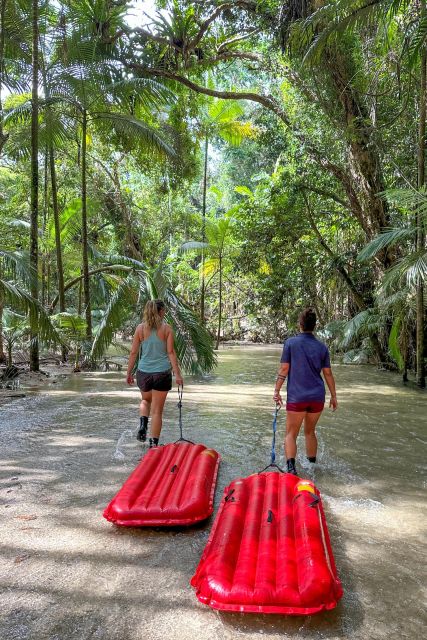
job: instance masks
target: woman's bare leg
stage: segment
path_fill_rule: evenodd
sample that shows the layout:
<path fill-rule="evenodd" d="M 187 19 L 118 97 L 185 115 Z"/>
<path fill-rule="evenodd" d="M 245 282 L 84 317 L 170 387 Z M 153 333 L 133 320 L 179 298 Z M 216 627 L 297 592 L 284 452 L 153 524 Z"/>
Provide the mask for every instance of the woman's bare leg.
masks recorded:
<path fill-rule="evenodd" d="M 160 391 L 152 390 L 151 415 L 151 438 L 159 438 L 162 426 L 162 418 L 163 410 L 168 391 Z"/>
<path fill-rule="evenodd" d="M 141 400 L 139 408 L 139 411 L 140 417 L 144 416 L 148 418 L 150 415 L 151 406 L 152 398 L 152 391 L 146 392 L 141 391 Z"/>
<path fill-rule="evenodd" d="M 285 448 L 285 453 L 286 459 L 294 459 L 296 456 L 297 448 L 296 441 L 303 421 L 305 416 L 306 416 L 306 412 L 299 412 L 287 411 L 286 425 Z"/>
<path fill-rule="evenodd" d="M 322 412 L 317 413 L 306 413 L 304 421 L 304 429 L 306 448 L 306 456 L 310 458 L 311 457 L 316 457 L 317 453 L 317 445 L 318 447 L 317 439 L 315 431 L 316 426 Z"/>

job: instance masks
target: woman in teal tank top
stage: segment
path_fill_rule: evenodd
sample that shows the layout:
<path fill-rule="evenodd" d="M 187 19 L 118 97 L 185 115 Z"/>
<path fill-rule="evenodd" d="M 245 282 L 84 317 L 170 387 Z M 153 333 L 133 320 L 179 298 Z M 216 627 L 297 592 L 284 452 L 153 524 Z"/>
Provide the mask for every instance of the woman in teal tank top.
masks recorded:
<path fill-rule="evenodd" d="M 148 426 L 148 420 L 151 413 L 150 447 L 158 445 L 162 424 L 163 409 L 168 392 L 172 387 L 172 369 L 178 385 L 183 385 L 183 380 L 174 348 L 174 337 L 172 328 L 163 321 L 166 312 L 164 302 L 160 300 L 148 301 L 144 308 L 143 323 L 137 326 L 134 336 L 127 371 L 127 384 L 134 384 L 133 369 L 139 353 L 136 379 L 141 392 L 140 413 L 140 424 L 137 437 L 142 442 L 146 441 Z"/>

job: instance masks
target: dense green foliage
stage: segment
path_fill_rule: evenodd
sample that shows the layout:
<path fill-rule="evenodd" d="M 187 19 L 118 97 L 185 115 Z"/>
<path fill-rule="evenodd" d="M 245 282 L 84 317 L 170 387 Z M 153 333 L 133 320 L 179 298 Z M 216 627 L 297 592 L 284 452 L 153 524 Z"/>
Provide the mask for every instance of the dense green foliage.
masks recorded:
<path fill-rule="evenodd" d="M 75 0 L 63 3 L 39 2 L 38 221 L 38 301 L 31 299 L 30 233 L 31 151 L 31 3 L 1 0 L 1 60 L 0 265 L 0 318 L 5 352 L 26 343 L 25 318 L 28 312 L 39 318 L 41 347 L 62 342 L 63 358 L 69 348 L 96 362 L 119 331 L 129 336 L 138 320 L 143 300 L 160 294 L 166 298 L 177 333 L 178 352 L 189 370 L 210 370 L 214 364 L 213 339 L 229 338 L 276 341 L 295 331 L 300 308 L 309 304 L 317 310 L 322 334 L 348 362 L 374 361 L 404 371 L 417 368 L 417 383 L 424 385 L 425 286 L 427 263 L 424 228 L 427 204 L 425 189 L 425 8 L 423 2 L 341 0 L 325 5 L 303 1 L 247 0 L 221 3 L 157 2 L 158 16 L 135 26 L 125 19 L 131 3 Z"/>

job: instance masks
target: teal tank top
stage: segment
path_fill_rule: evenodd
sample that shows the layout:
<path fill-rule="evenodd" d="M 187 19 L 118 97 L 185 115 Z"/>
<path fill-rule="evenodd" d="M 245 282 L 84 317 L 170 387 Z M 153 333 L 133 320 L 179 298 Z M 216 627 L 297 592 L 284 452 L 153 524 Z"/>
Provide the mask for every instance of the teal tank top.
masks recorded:
<path fill-rule="evenodd" d="M 138 364 L 138 370 L 148 373 L 157 373 L 171 370 L 171 366 L 166 349 L 166 341 L 161 340 L 158 336 L 156 329 L 152 329 L 150 336 L 142 342 L 139 361 Z"/>

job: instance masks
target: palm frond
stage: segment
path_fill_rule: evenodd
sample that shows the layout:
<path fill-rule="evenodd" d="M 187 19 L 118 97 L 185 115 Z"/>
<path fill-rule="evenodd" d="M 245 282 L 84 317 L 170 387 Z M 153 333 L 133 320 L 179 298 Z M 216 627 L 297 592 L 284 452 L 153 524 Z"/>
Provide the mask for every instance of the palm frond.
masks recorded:
<path fill-rule="evenodd" d="M 290 32 L 289 44 L 291 49 L 295 49 L 300 51 L 305 50 L 304 62 L 314 62 L 318 60 L 326 47 L 336 40 L 341 34 L 347 31 L 353 31 L 362 27 L 369 27 L 390 19 L 408 6 L 410 0 L 336 0 L 320 7 L 302 20 L 297 21 L 295 25 L 286 24 L 284 41 L 287 41 Z"/>
<path fill-rule="evenodd" d="M 419 283 L 425 283 L 427 279 L 427 251 L 424 249 L 419 251 L 415 251 L 406 256 L 401 259 L 386 272 L 383 278 L 382 287 L 387 291 L 406 280 L 407 285 L 412 289 Z"/>
<path fill-rule="evenodd" d="M 37 317 L 37 324 L 39 332 L 39 339 L 46 344 L 62 344 L 62 340 L 51 320 L 44 309 L 37 300 L 36 300 L 23 288 L 4 279 L 0 279 L 0 288 L 6 300 L 9 300 L 13 306 L 24 311 L 33 318 Z"/>
<path fill-rule="evenodd" d="M 165 141 L 155 129 L 146 123 L 132 116 L 128 115 L 111 112 L 99 112 L 94 115 L 94 119 L 98 119 L 106 122 L 110 122 L 117 133 L 125 136 L 130 140 L 142 143 L 147 151 L 156 153 L 161 156 L 172 157 L 176 156 L 174 149 Z"/>
<path fill-rule="evenodd" d="M 59 328 L 79 337 L 83 337 L 85 335 L 86 327 L 86 322 L 84 318 L 80 315 L 67 312 L 62 312 L 51 316 L 51 319 L 58 324 Z"/>
<path fill-rule="evenodd" d="M 30 257 L 28 251 L 8 251 L 0 249 L 0 258 L 2 261 L 4 266 L 4 270 L 9 270 L 18 278 L 27 285 L 30 286 L 31 284 L 37 276 L 34 269 L 30 263 Z"/>
<path fill-rule="evenodd" d="M 412 228 L 393 228 L 378 235 L 361 250 L 356 258 L 360 262 L 362 262 L 370 259 L 382 250 L 388 247 L 390 247 L 396 244 L 400 241 L 415 237 L 416 230 L 413 226 Z"/>
<path fill-rule="evenodd" d="M 184 243 L 180 246 L 180 251 L 185 253 L 186 252 L 195 251 L 199 253 L 204 249 L 207 249 L 209 246 L 209 244 L 205 242 L 193 241 L 189 241 Z"/>
<path fill-rule="evenodd" d="M 219 259 L 216 257 L 210 257 L 205 260 L 203 264 L 200 265 L 200 275 L 208 278 L 209 276 L 213 277 L 219 270 Z"/>
<path fill-rule="evenodd" d="M 120 327 L 123 321 L 124 310 L 127 304 L 136 305 L 138 295 L 132 273 L 119 284 L 112 295 L 99 324 L 92 344 L 91 353 L 91 358 L 95 360 L 101 357 L 111 343 L 115 333 Z"/>
<path fill-rule="evenodd" d="M 213 340 L 211 336 L 191 309 L 173 293 L 167 289 L 163 295 L 167 308 L 167 319 L 173 327 L 175 335 L 175 347 L 178 359 L 184 370 L 189 373 L 196 374 L 200 374 L 207 373 L 215 367 L 217 362 L 215 353 L 213 349 Z"/>
<path fill-rule="evenodd" d="M 352 341 L 360 337 L 361 335 L 368 336 L 377 330 L 379 325 L 379 318 L 377 312 L 373 309 L 367 309 L 359 313 L 346 323 L 343 333 L 343 337 L 341 343 L 342 348 L 346 348 L 350 345 Z"/>

